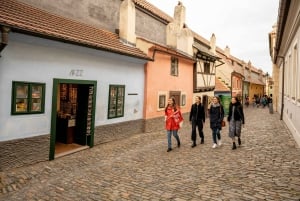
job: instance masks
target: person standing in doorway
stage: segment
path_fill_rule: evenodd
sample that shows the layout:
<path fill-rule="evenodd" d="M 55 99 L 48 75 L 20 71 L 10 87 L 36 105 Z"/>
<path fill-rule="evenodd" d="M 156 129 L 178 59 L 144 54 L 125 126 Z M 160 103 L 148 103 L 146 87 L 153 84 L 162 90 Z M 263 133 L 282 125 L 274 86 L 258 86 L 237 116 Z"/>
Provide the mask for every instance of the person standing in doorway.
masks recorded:
<path fill-rule="evenodd" d="M 203 106 L 201 103 L 201 97 L 197 96 L 195 98 L 195 102 L 196 103 L 192 104 L 190 112 L 189 120 L 192 126 L 192 132 L 191 136 L 192 144 L 192 148 L 196 146 L 196 127 L 198 127 L 198 131 L 201 141 L 200 143 L 203 144 L 204 142 L 203 124 L 205 123 L 205 111 Z"/>
<path fill-rule="evenodd" d="M 219 97 L 215 97 L 217 96 L 213 97 L 212 102 L 209 109 L 210 127 L 212 130 L 213 145 L 212 148 L 216 148 L 218 145 L 221 146 L 221 136 L 220 132 L 222 128 L 222 121 L 224 117 L 224 109 L 220 102 L 220 101 Z"/>
<path fill-rule="evenodd" d="M 168 99 L 168 104 L 165 109 L 165 127 L 167 131 L 168 148 L 167 151 L 168 152 L 172 150 L 172 133 L 173 135 L 177 141 L 177 144 L 179 148 L 180 146 L 180 139 L 178 135 L 178 131 L 180 127 L 179 124 L 183 119 L 180 111 L 176 104 L 175 99 L 176 98 L 172 97 Z"/>
<path fill-rule="evenodd" d="M 231 102 L 229 106 L 229 114 L 227 118 L 227 120 L 229 123 L 229 136 L 232 140 L 233 146 L 232 144 L 232 148 L 233 150 L 237 148 L 235 142 L 235 137 L 238 137 L 238 144 L 241 145 L 241 130 L 242 124 L 245 124 L 244 114 L 242 105 L 238 99 L 237 97 L 232 97 Z"/>

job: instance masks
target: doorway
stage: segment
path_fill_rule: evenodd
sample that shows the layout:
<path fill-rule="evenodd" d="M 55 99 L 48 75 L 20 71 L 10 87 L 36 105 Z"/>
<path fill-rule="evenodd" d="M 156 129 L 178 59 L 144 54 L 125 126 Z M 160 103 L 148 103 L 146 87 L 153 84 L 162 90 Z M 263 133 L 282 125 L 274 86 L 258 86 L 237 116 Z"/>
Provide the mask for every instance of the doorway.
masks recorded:
<path fill-rule="evenodd" d="M 59 157 L 79 151 L 93 146 L 94 130 L 95 99 L 96 95 L 96 81 L 68 80 L 58 79 L 54 79 L 53 89 L 52 108 L 51 138 L 49 159 L 52 160 L 55 158 Z"/>

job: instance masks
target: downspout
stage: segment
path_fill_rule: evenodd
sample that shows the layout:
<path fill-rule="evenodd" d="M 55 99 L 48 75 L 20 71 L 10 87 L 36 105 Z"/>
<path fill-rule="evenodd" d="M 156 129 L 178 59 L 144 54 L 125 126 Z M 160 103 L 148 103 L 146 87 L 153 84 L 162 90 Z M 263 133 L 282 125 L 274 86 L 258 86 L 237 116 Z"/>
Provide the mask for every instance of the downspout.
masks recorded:
<path fill-rule="evenodd" d="M 3 49 L 7 46 L 8 42 L 8 34 L 10 30 L 10 28 L 3 26 L 1 28 L 1 36 L 0 49 L 0 53 L 1 53 Z"/>
<path fill-rule="evenodd" d="M 278 58 L 282 58 L 283 59 L 283 63 L 282 76 L 282 92 L 281 103 L 281 107 L 280 120 L 283 120 L 283 116 L 284 104 L 284 82 L 285 66 L 285 57 L 281 56 L 277 56 Z"/>

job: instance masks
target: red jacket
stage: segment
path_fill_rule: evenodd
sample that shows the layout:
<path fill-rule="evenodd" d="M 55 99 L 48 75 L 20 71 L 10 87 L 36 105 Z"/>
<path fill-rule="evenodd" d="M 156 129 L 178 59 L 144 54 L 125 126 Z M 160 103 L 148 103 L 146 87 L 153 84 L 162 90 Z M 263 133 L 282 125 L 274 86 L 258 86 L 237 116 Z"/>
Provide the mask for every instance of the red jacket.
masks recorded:
<path fill-rule="evenodd" d="M 172 107 L 168 107 L 165 112 L 166 120 L 166 124 L 165 126 L 166 130 L 178 130 L 180 128 L 179 123 L 183 121 L 183 118 L 179 109 L 177 107 L 177 111 L 175 113 L 174 110 Z"/>

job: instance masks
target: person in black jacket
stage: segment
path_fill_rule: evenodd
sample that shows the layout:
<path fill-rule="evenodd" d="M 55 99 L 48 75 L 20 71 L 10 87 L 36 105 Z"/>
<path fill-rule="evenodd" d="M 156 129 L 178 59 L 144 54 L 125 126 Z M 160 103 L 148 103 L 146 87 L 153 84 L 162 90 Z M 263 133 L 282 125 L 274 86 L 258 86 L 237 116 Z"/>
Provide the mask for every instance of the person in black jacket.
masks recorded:
<path fill-rule="evenodd" d="M 203 124 L 205 123 L 205 111 L 203 106 L 201 103 L 201 97 L 197 96 L 196 96 L 194 105 L 192 104 L 190 112 L 189 120 L 192 125 L 192 133 L 191 138 L 193 142 L 192 144 L 192 148 L 196 146 L 196 127 L 198 127 L 198 132 L 201 139 L 201 144 L 205 143 L 204 142 Z"/>
<path fill-rule="evenodd" d="M 245 124 L 245 120 L 244 116 L 243 107 L 237 97 L 232 97 L 231 104 L 230 102 L 229 109 L 229 114 L 227 118 L 227 120 L 229 123 L 229 137 L 232 138 L 232 142 L 233 144 L 232 148 L 233 150 L 236 149 L 235 138 L 236 137 L 238 137 L 238 144 L 241 145 L 241 138 L 240 140 L 241 134 L 241 130 L 242 124 Z"/>
<path fill-rule="evenodd" d="M 220 131 L 222 130 L 222 123 L 224 116 L 224 109 L 220 101 L 219 97 L 215 96 L 214 98 L 213 96 L 212 102 L 209 109 L 210 127 L 212 130 L 213 144 L 212 148 L 216 148 L 218 145 L 221 146 L 221 135 Z"/>

